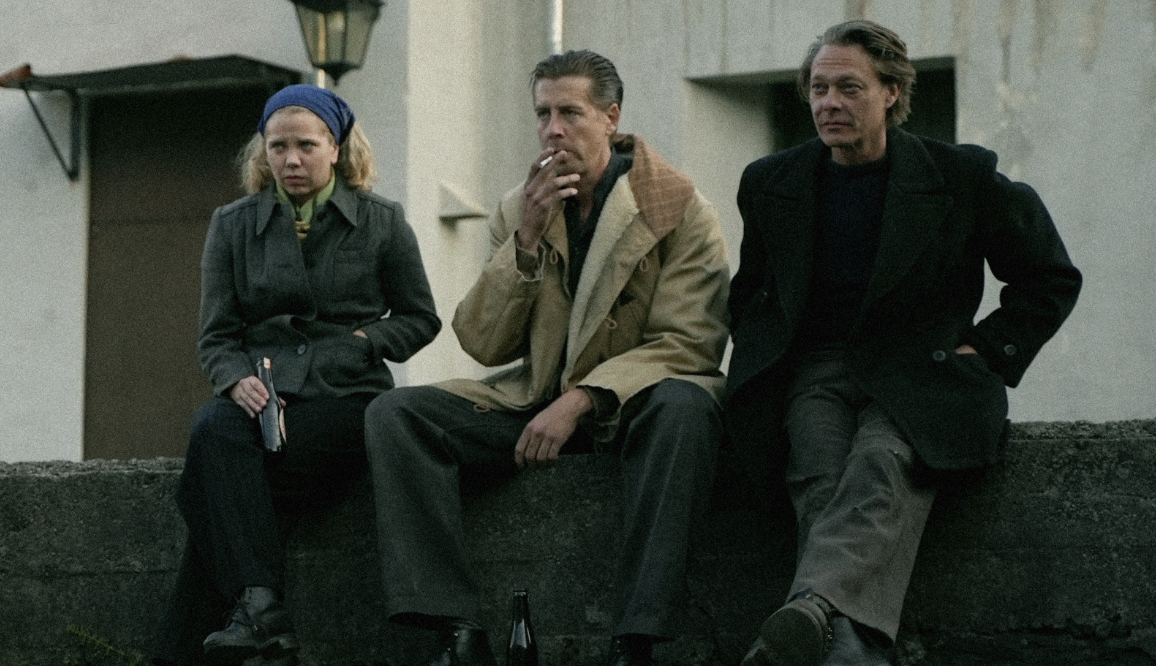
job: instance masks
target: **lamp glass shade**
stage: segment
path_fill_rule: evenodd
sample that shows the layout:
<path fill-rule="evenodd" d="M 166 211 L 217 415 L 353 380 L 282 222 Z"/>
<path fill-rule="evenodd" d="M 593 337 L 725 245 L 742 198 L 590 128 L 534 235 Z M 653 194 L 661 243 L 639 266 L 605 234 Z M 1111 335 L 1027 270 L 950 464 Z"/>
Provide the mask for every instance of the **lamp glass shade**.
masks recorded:
<path fill-rule="evenodd" d="M 359 68 L 363 64 L 373 24 L 380 14 L 381 0 L 294 0 L 304 39 L 311 63 L 314 67 L 325 71 L 336 81 L 346 72 Z"/>

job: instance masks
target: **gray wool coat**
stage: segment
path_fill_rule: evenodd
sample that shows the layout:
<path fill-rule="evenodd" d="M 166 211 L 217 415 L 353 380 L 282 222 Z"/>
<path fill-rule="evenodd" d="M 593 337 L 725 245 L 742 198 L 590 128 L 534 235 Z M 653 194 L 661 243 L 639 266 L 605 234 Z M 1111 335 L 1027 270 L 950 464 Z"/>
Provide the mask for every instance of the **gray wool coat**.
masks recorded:
<path fill-rule="evenodd" d="M 393 378 L 383 359 L 402 363 L 437 336 L 440 325 L 415 236 L 399 204 L 365 191 L 350 189 L 339 176 L 332 197 L 315 215 L 306 241 L 298 241 L 289 208 L 277 202 L 273 186 L 217 209 L 213 214 L 203 253 L 198 359 L 217 395 L 225 395 L 239 379 L 255 374 L 255 364 L 264 355 L 271 359 L 276 390 L 306 399 L 381 392 L 393 387 Z M 368 339 L 352 334 L 362 328 Z"/>

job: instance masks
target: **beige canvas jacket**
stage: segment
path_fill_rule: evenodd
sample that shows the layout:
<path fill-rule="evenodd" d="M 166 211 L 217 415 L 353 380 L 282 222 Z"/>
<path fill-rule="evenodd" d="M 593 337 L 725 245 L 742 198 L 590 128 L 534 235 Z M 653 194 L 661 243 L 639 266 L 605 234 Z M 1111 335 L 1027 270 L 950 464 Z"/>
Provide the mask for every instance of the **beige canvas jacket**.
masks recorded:
<path fill-rule="evenodd" d="M 668 377 L 694 382 L 718 397 L 726 380 L 719 369 L 727 338 L 726 307 L 729 283 L 729 268 L 715 208 L 683 176 L 638 138 L 619 134 L 614 140 L 617 151 L 634 156 L 632 169 L 614 185 L 600 216 L 575 295 L 567 293 L 568 249 L 562 205 L 554 211 L 539 246 L 537 272 L 528 278 L 518 268 L 514 233 L 520 224 L 522 185 L 508 192 L 490 221 L 492 255 L 480 278 L 456 309 L 452 325 L 464 350 L 488 368 L 522 361 L 481 381 L 458 379 L 437 385 L 492 410 L 523 410 L 532 408 L 569 389 L 580 386 L 605 389 L 617 396 L 617 407 L 586 424 L 597 439 L 612 439 L 624 406 L 638 392 Z"/>

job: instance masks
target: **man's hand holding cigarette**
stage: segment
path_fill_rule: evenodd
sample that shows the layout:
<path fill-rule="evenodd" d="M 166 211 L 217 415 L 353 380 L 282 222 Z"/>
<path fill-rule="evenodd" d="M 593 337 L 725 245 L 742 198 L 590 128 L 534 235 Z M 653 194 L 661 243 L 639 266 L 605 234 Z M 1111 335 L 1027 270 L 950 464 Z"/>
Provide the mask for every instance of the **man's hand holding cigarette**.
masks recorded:
<path fill-rule="evenodd" d="M 580 178 L 579 174 L 558 175 L 565 165 L 567 157 L 566 151 L 546 147 L 531 166 L 530 172 L 524 187 L 524 197 L 521 226 L 516 233 L 516 242 L 521 248 L 530 252 L 536 252 L 537 245 L 549 221 L 550 212 L 560 200 L 577 195 L 578 191 L 575 186 Z"/>

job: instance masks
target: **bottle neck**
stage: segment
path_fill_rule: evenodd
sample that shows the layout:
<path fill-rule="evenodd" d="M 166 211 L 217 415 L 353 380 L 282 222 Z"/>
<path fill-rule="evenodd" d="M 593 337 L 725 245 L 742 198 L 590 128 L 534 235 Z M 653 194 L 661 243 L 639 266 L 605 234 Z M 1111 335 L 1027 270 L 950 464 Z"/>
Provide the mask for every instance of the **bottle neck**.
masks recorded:
<path fill-rule="evenodd" d="M 514 592 L 512 607 L 512 614 L 514 621 L 528 621 L 529 617 L 528 593 L 522 589 Z"/>

